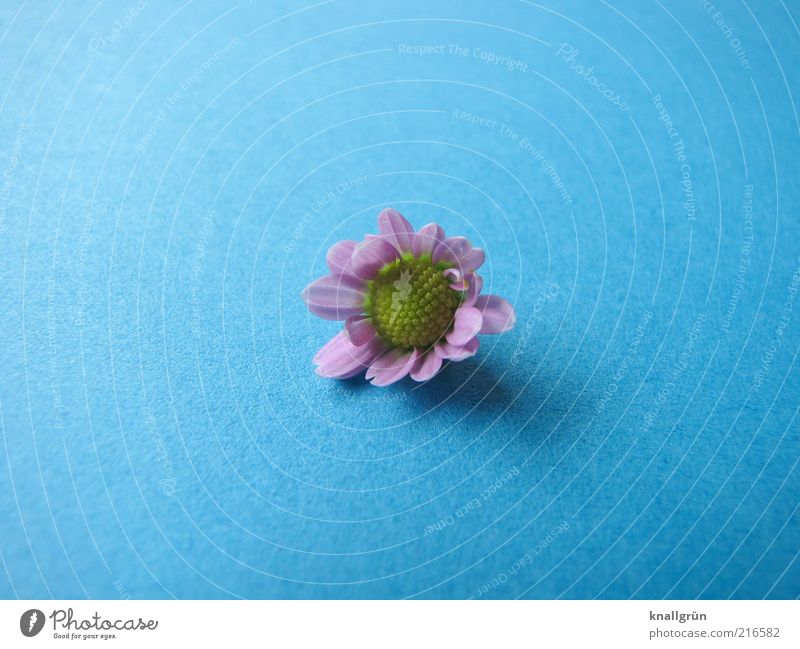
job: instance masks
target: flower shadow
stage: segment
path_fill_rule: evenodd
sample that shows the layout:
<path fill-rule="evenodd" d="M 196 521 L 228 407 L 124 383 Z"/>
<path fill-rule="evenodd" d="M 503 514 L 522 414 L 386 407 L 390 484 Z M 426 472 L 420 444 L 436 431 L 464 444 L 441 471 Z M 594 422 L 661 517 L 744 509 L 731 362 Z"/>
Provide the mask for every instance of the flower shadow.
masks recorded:
<path fill-rule="evenodd" d="M 517 393 L 510 384 L 507 372 L 502 371 L 491 363 L 471 358 L 458 363 L 448 363 L 433 379 L 421 384 L 414 385 L 409 392 L 409 398 L 428 410 L 439 406 L 479 408 L 501 411 L 512 403 Z"/>
<path fill-rule="evenodd" d="M 416 403 L 428 412 L 442 407 L 457 411 L 459 415 L 480 421 L 479 429 L 491 428 L 514 439 L 511 443 L 527 453 L 548 437 L 555 443 L 573 442 L 590 415 L 591 391 L 581 379 L 568 372 L 554 373 L 545 367 L 530 367 L 530 372 L 523 366 L 502 367 L 490 361 L 473 358 L 444 368 L 437 377 L 412 389 L 409 394 L 409 402 Z"/>

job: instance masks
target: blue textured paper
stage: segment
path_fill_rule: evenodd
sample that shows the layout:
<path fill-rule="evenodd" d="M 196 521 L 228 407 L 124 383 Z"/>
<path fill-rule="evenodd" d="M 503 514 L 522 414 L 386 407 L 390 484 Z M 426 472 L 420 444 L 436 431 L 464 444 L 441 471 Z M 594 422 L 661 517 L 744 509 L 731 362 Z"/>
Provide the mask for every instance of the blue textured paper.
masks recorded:
<path fill-rule="evenodd" d="M 797 352 L 800 344 L 799 43 L 797 2 L 449 2 L 167 3 L 5 3 L 0 11 L 0 535 L 0 595 L 7 598 L 402 598 L 793 598 L 800 595 Z M 378 211 L 387 205 L 401 210 L 417 227 L 434 220 L 486 249 L 485 291 L 503 295 L 517 307 L 518 327 L 507 335 L 482 337 L 480 352 L 421 386 L 408 380 L 386 389 L 318 378 L 310 358 L 340 327 L 309 315 L 298 294 L 325 271 L 324 254 L 333 242 L 375 231 Z"/>

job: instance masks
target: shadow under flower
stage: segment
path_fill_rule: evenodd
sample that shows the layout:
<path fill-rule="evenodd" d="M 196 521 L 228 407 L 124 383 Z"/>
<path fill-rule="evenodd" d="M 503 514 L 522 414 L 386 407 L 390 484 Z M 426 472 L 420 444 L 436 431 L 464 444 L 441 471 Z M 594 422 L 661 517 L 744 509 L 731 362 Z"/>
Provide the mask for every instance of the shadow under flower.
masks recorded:
<path fill-rule="evenodd" d="M 488 439 L 505 439 L 510 451 L 525 459 L 538 452 L 542 446 L 573 445 L 591 416 L 594 391 L 574 366 L 553 368 L 540 358 L 530 357 L 517 364 L 506 364 L 479 355 L 460 362 L 446 364 L 435 377 L 424 383 L 416 383 L 407 377 L 395 385 L 385 388 L 377 388 L 364 379 L 363 375 L 337 382 L 336 400 L 357 399 L 369 414 L 372 408 L 380 408 L 384 413 L 393 412 L 401 419 L 416 426 L 429 426 L 427 416 L 442 412 L 446 417 L 435 420 L 448 436 L 484 436 Z"/>
<path fill-rule="evenodd" d="M 431 409 L 439 406 L 478 407 L 483 409 L 502 410 L 513 402 L 516 392 L 510 384 L 507 371 L 501 371 L 491 363 L 473 357 L 462 362 L 446 364 L 437 376 L 425 383 L 412 385 L 409 391 L 409 399 Z"/>
<path fill-rule="evenodd" d="M 555 443 L 567 442 L 572 443 L 583 428 L 592 398 L 592 391 L 568 369 L 556 375 L 544 367 L 531 368 L 528 374 L 519 367 L 500 367 L 489 359 L 471 358 L 459 363 L 447 366 L 434 378 L 409 390 L 408 403 L 423 406 L 428 413 L 442 407 L 454 409 L 464 418 L 477 418 L 483 420 L 485 425 L 481 430 L 496 429 L 513 440 L 513 446 L 519 445 L 521 451 L 530 452 L 548 438 L 553 438 Z"/>

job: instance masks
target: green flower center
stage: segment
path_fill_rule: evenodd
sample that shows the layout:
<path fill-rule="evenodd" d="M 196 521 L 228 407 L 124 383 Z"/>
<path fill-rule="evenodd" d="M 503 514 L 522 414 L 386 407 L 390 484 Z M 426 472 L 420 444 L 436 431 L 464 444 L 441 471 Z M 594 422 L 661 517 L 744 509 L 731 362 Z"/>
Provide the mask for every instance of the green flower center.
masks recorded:
<path fill-rule="evenodd" d="M 376 278 L 370 282 L 365 307 L 380 337 L 393 346 L 403 348 L 428 348 L 442 338 L 452 325 L 455 313 L 461 302 L 462 294 L 450 288 L 451 281 L 441 273 L 449 265 L 445 263 L 433 264 L 429 255 L 416 258 L 407 253 L 402 258 L 383 267 Z"/>

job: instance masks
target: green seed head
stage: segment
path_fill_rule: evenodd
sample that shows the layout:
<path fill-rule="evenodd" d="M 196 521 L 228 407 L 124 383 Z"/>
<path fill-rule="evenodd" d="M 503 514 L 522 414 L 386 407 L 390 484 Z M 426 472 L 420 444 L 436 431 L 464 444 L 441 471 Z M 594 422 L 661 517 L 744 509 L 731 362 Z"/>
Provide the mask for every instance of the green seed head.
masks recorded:
<path fill-rule="evenodd" d="M 417 258 L 406 255 L 401 259 L 386 265 L 379 273 L 377 278 L 370 283 L 366 306 L 379 336 L 393 346 L 404 348 L 428 348 L 442 338 L 452 325 L 455 313 L 461 301 L 461 293 L 450 288 L 450 281 L 441 273 L 448 266 L 440 264 L 434 265 L 429 256 Z"/>

